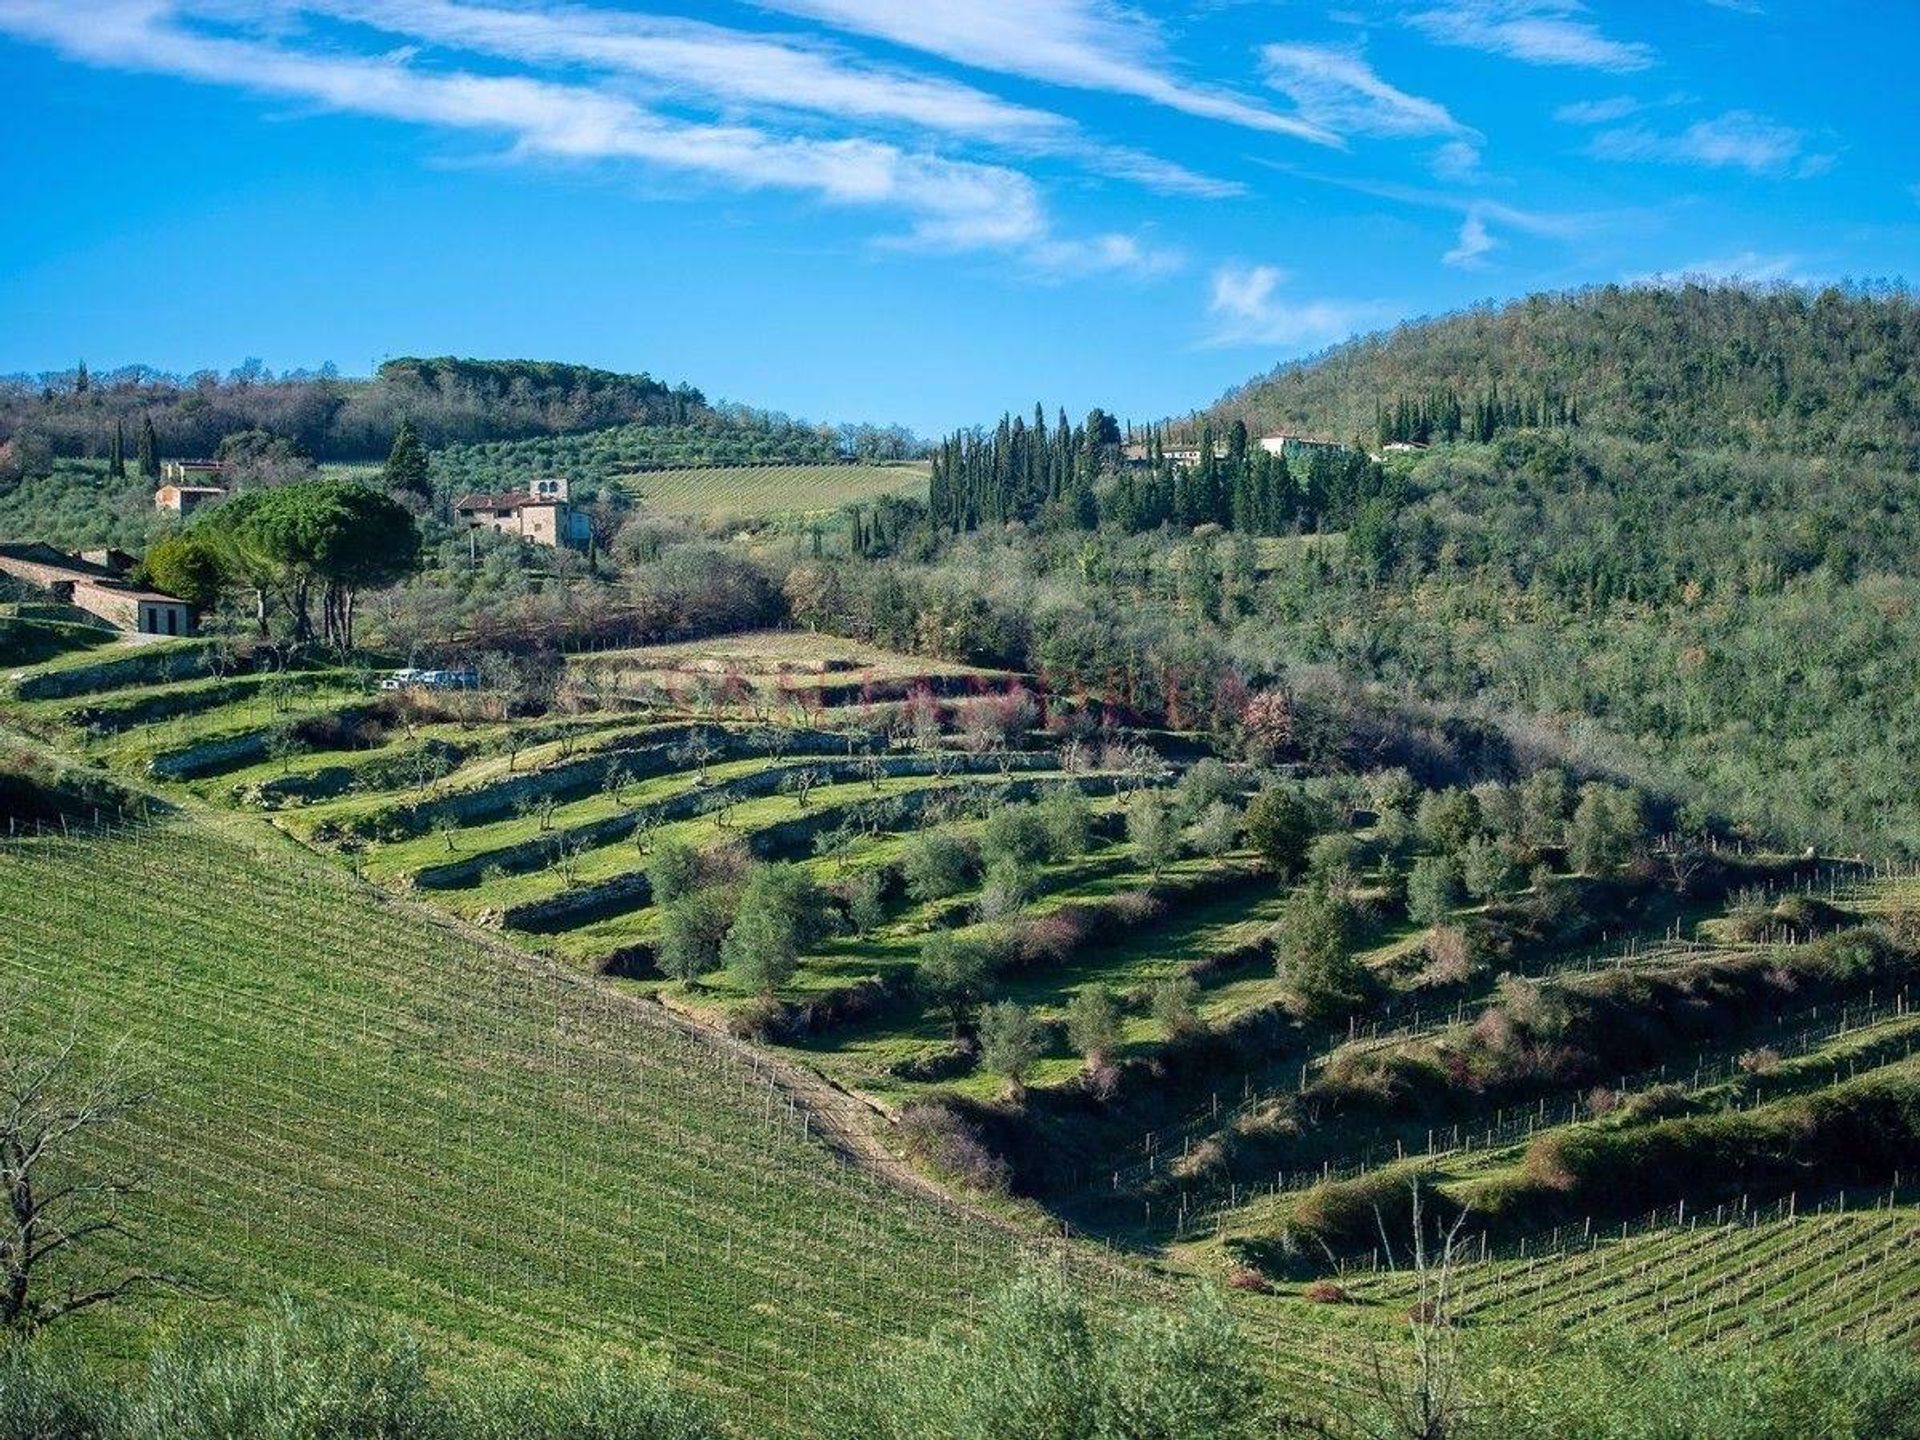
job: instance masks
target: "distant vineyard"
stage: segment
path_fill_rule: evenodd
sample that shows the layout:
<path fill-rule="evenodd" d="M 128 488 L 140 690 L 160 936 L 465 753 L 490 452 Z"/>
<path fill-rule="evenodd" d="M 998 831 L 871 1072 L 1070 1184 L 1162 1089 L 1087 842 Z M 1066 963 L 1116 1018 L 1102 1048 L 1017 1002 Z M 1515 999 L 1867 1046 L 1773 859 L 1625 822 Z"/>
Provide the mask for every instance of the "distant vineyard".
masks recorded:
<path fill-rule="evenodd" d="M 712 424 L 704 425 L 628 425 L 579 434 L 516 441 L 453 445 L 433 453 L 435 481 L 450 491 L 512 488 L 537 477 L 562 476 L 577 485 L 603 485 L 635 471 L 694 466 L 826 464 L 838 458 L 834 444 L 811 429 L 800 427 L 770 428 Z"/>
<path fill-rule="evenodd" d="M 823 511 L 892 495 L 924 495 L 927 481 L 926 468 L 916 463 L 738 466 L 662 470 L 621 476 L 621 486 L 651 509 L 666 513 L 693 515 L 757 515 Z"/>

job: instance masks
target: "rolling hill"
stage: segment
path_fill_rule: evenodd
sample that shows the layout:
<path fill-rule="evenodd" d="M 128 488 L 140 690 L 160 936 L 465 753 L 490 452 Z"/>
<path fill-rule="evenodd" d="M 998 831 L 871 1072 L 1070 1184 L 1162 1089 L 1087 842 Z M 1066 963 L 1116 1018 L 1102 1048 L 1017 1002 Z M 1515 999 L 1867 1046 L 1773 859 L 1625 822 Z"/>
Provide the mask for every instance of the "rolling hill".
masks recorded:
<path fill-rule="evenodd" d="M 1220 423 L 1242 418 L 1255 433 L 1290 431 L 1372 443 L 1378 408 L 1450 389 L 1469 397 L 1497 387 L 1511 396 L 1561 395 L 1575 400 L 1582 429 L 1660 446 L 1775 452 L 1803 457 L 1871 457 L 1910 472 L 1920 460 L 1920 308 L 1905 291 L 1754 289 L 1717 285 L 1603 287 L 1527 299 L 1409 323 L 1281 367 L 1230 392 L 1207 412 Z"/>

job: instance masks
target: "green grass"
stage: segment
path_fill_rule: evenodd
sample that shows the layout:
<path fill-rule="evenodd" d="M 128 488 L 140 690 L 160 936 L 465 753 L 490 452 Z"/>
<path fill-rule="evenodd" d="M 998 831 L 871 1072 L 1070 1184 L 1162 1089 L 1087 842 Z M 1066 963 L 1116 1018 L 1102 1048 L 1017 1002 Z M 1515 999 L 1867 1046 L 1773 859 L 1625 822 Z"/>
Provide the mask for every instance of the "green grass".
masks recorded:
<path fill-rule="evenodd" d="M 280 1293 L 383 1313 L 419 1327 L 450 1365 L 669 1342 L 701 1385 L 739 1408 L 746 1434 L 806 1432 L 819 1394 L 869 1349 L 964 1313 L 971 1297 L 1011 1272 L 1018 1246 L 998 1230 L 907 1198 L 811 1142 L 751 1066 L 665 1025 L 646 1006 L 468 939 L 282 845 L 259 846 L 209 822 L 175 821 L 145 834 L 0 846 L 0 974 L 23 989 L 26 1027 L 44 1032 L 74 1016 L 90 1053 L 121 1041 L 151 1077 L 157 1097 L 138 1123 L 94 1155 L 147 1166 L 152 1188 L 132 1213 L 137 1248 L 216 1297 L 214 1306 L 167 1298 L 89 1320 L 89 1343 L 130 1354 L 155 1327 L 189 1315 L 233 1316 Z"/>
<path fill-rule="evenodd" d="M 620 476 L 618 484 L 647 508 L 663 513 L 696 516 L 759 517 L 823 512 L 892 495 L 924 496 L 928 469 L 917 461 L 892 464 L 841 464 L 696 467 L 642 472 Z"/>

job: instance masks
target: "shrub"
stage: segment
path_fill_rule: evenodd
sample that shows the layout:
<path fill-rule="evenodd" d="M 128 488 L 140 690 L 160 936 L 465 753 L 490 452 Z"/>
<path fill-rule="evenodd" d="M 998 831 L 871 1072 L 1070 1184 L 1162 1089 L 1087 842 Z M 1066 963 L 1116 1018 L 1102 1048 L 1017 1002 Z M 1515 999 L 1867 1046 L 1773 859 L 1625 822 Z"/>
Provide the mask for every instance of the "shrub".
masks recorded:
<path fill-rule="evenodd" d="M 718 1440 L 726 1433 L 707 1406 L 676 1390 L 663 1363 L 575 1364 L 559 1375 L 518 1375 L 482 1382 L 461 1409 L 458 1440 Z"/>
<path fill-rule="evenodd" d="M 1426 936 L 1424 948 L 1427 963 L 1422 978 L 1432 985 L 1455 985 L 1463 983 L 1484 969 L 1487 959 L 1487 947 L 1484 935 L 1477 926 L 1457 924 L 1435 925 Z"/>
<path fill-rule="evenodd" d="M 1240 786 L 1226 765 L 1218 759 L 1209 757 L 1194 764 L 1182 776 L 1176 788 L 1176 803 L 1179 816 L 1183 823 L 1193 823 L 1214 804 L 1233 801 L 1240 793 Z"/>
<path fill-rule="evenodd" d="M 1467 893 L 1475 898 L 1485 900 L 1507 893 L 1517 886 L 1520 870 L 1503 844 L 1484 834 L 1471 839 L 1460 856 L 1460 876 Z"/>
<path fill-rule="evenodd" d="M 1036 808 L 1046 833 L 1048 853 L 1056 861 L 1069 860 L 1083 855 L 1090 848 L 1093 826 L 1092 810 L 1085 796 L 1077 786 L 1063 785 L 1051 792 Z"/>
<path fill-rule="evenodd" d="M 1340 1285 L 1330 1280 L 1321 1280 L 1310 1283 L 1302 1290 L 1302 1298 L 1311 1304 L 1352 1304 L 1352 1296 Z"/>
<path fill-rule="evenodd" d="M 1301 1194 L 1289 1223 L 1296 1239 L 1309 1253 L 1324 1248 L 1340 1255 L 1368 1251 L 1381 1245 L 1383 1235 L 1397 1246 L 1413 1235 L 1414 1185 L 1407 1175 L 1390 1171 L 1378 1171 L 1349 1180 L 1324 1181 Z M 1421 1219 L 1443 1233 L 1460 1215 L 1460 1205 L 1444 1193 L 1424 1186 L 1420 1190 Z"/>
<path fill-rule="evenodd" d="M 1163 796 L 1153 792 L 1142 792 L 1132 798 L 1126 812 L 1127 835 L 1136 852 L 1137 863 L 1157 881 L 1162 873 L 1178 856 L 1180 847 L 1179 826 L 1173 808 Z"/>
<path fill-rule="evenodd" d="M 1051 847 L 1051 835 L 1045 819 L 1037 806 L 1028 804 L 1014 804 L 999 808 L 989 817 L 983 829 L 980 848 L 982 856 L 988 867 L 1010 862 L 1019 866 L 1031 866 L 1047 858 Z"/>
<path fill-rule="evenodd" d="M 989 1437 L 997 1440 L 1253 1440 L 1270 1434 L 1263 1387 L 1250 1363 L 1250 1350 L 1218 1293 L 1202 1292 L 1183 1312 L 1139 1311 L 1115 1320 L 1096 1314 L 1067 1280 L 1036 1272 L 1023 1277 L 989 1304 L 973 1324 L 944 1328 L 926 1342 L 906 1347 L 863 1372 L 848 1409 L 822 1432 L 881 1440 L 925 1440 L 929 1437 Z"/>
<path fill-rule="evenodd" d="M 722 959 L 744 986 L 767 996 L 789 980 L 797 966 L 801 947 L 824 930 L 825 899 L 804 870 L 790 864 L 774 863 L 756 866 L 740 896 L 738 910 L 722 948 Z"/>
<path fill-rule="evenodd" d="M 886 871 L 871 867 L 855 876 L 848 887 L 846 899 L 848 917 L 857 935 L 864 937 L 886 922 L 886 900 L 890 878 Z"/>
<path fill-rule="evenodd" d="M 1162 981 L 1153 988 L 1151 1006 L 1153 1018 L 1169 1040 L 1180 1040 L 1199 1032 L 1203 1027 L 1196 1008 L 1200 985 L 1191 976 L 1181 975 Z"/>
<path fill-rule="evenodd" d="M 108 1440 L 114 1430 L 120 1401 L 71 1355 L 59 1354 L 42 1345 L 14 1342 L 0 1344 L 0 1436 L 21 1440 Z"/>
<path fill-rule="evenodd" d="M 1407 883 L 1407 905 L 1409 916 L 1420 925 L 1434 925 L 1447 918 L 1460 904 L 1464 896 L 1459 864 L 1449 856 L 1424 856 L 1415 861 Z"/>
<path fill-rule="evenodd" d="M 908 893 L 915 901 L 923 903 L 948 898 L 965 890 L 972 884 L 976 871 L 976 856 L 972 848 L 959 838 L 941 829 L 933 829 L 923 833 L 908 844 L 902 857 L 902 870 Z"/>
<path fill-rule="evenodd" d="M 1596 782 L 1583 786 L 1568 831 L 1569 859 L 1576 870 L 1593 875 L 1610 875 L 1624 867 L 1645 840 L 1645 824 L 1642 799 L 1635 791 Z"/>
<path fill-rule="evenodd" d="M 1248 842 L 1282 876 L 1288 878 L 1298 874 L 1307 861 L 1308 848 L 1317 829 L 1317 819 L 1307 801 L 1296 789 L 1276 787 L 1261 791 L 1248 806 L 1245 819 Z"/>
<path fill-rule="evenodd" d="M 1450 787 L 1444 790 L 1430 792 L 1422 798 L 1417 811 L 1416 827 L 1422 841 L 1429 849 L 1441 854 L 1458 854 L 1483 827 L 1483 816 L 1478 799 L 1469 791 Z"/>
<path fill-rule="evenodd" d="M 1232 850 L 1238 844 L 1242 821 L 1241 813 L 1228 801 L 1220 800 L 1211 803 L 1198 816 L 1189 833 L 1189 842 L 1198 853 L 1211 857 L 1218 857 Z"/>
<path fill-rule="evenodd" d="M 936 1171 L 984 1193 L 1005 1195 L 1011 1187 L 1011 1170 L 1005 1159 L 994 1152 L 973 1124 L 950 1106 L 933 1100 L 908 1103 L 900 1112 L 898 1133 L 905 1151 L 932 1166 Z"/>
<path fill-rule="evenodd" d="M 658 909 L 657 965 L 664 974 L 686 982 L 720 968 L 722 951 L 730 923 L 729 910 L 720 895 L 696 892 L 679 896 Z"/>
<path fill-rule="evenodd" d="M 693 847 L 681 841 L 665 840 L 655 846 L 649 860 L 646 871 L 653 902 L 658 905 L 667 905 L 689 894 L 696 889 L 700 881 L 700 859 Z"/>
<path fill-rule="evenodd" d="M 315 1437 L 351 1437 L 355 1440 L 414 1440 L 447 1433 L 446 1413 L 430 1394 L 426 1364 L 417 1344 L 393 1328 L 360 1320 L 284 1308 L 271 1319 L 251 1325 L 235 1340 L 222 1342 L 194 1336 L 152 1357 L 144 1383 L 133 1391 L 119 1435 L 128 1440 L 311 1440 Z"/>
<path fill-rule="evenodd" d="M 954 1036 L 959 1035 L 985 991 L 991 972 L 989 959 L 985 951 L 976 943 L 945 931 L 934 931 L 923 940 L 916 977 L 919 987 L 930 1000 L 947 1012 Z"/>
<path fill-rule="evenodd" d="M 1337 898 L 1314 888 L 1297 893 L 1289 902 L 1281 919 L 1276 950 L 1278 970 L 1300 1012 L 1321 1022 L 1349 1014 L 1364 1001 L 1370 989 L 1370 977 L 1353 952 L 1352 918 L 1347 906 Z"/>
<path fill-rule="evenodd" d="M 1007 919 L 1017 915 L 1032 898 L 1038 886 L 1038 876 L 1032 865 L 1009 855 L 1002 855 L 994 860 L 987 869 L 978 906 L 980 919 L 989 922 Z"/>

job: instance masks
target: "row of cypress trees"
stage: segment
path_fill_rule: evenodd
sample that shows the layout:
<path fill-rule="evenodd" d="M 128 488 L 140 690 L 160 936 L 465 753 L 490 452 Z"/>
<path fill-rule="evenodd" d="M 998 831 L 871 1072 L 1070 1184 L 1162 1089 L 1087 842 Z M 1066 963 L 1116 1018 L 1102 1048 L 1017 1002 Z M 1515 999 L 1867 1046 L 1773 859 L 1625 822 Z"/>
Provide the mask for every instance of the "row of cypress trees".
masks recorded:
<path fill-rule="evenodd" d="M 1037 405 L 1030 425 L 1022 416 L 1005 416 L 992 432 L 960 432 L 943 441 L 933 455 L 928 508 L 942 533 L 955 534 L 1014 521 L 1084 529 L 1109 526 L 1132 534 L 1170 524 L 1187 529 L 1211 523 L 1240 533 L 1263 535 L 1348 526 L 1367 502 L 1384 499 L 1399 505 L 1400 485 L 1367 455 L 1345 447 L 1317 444 L 1290 458 L 1253 444 L 1244 423 L 1236 420 L 1220 440 L 1209 421 L 1200 426 L 1196 457 L 1170 458 L 1168 442 L 1156 429 L 1138 447 L 1123 447 L 1120 427 L 1109 414 L 1096 408 L 1082 426 L 1072 426 L 1063 410 L 1052 428 Z"/>

